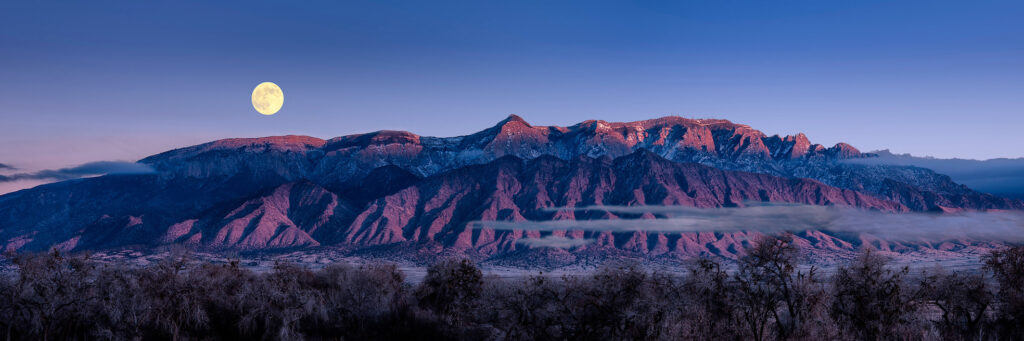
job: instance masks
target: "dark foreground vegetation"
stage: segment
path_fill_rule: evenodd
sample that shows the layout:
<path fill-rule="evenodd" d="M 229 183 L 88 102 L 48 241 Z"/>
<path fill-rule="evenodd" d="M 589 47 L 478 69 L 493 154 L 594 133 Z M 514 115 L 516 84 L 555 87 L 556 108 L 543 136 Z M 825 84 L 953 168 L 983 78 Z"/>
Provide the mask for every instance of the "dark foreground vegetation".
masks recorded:
<path fill-rule="evenodd" d="M 647 272 L 637 265 L 621 264 L 578 276 L 558 278 L 535 276 L 517 280 L 488 279 L 470 260 L 447 260 L 432 266 L 421 284 L 409 285 L 394 265 L 380 264 L 355 267 L 339 263 L 316 271 L 292 264 L 278 264 L 273 270 L 257 274 L 237 264 L 200 264 L 180 255 L 143 268 L 97 263 L 85 257 L 57 253 L 10 256 L 18 271 L 0 281 L 0 331 L 6 339 L 37 340 L 93 339 L 387 339 L 614 340 L 701 339 L 874 340 L 889 339 L 1016 340 L 1024 337 L 1024 247 L 999 250 L 986 257 L 984 270 L 977 273 L 945 273 L 939 270 L 911 274 L 908 269 L 891 267 L 885 258 L 868 250 L 827 277 L 814 268 L 798 268 L 797 250 L 787 238 L 767 238 L 748 250 L 734 271 L 727 272 L 717 260 L 693 260 L 684 276 Z"/>

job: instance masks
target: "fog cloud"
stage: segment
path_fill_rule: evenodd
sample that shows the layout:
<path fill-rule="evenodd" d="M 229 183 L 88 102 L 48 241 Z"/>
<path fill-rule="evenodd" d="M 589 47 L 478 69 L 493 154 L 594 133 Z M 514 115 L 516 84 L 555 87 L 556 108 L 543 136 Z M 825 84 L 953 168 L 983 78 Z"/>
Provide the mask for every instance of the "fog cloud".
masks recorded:
<path fill-rule="evenodd" d="M 596 241 L 595 239 L 580 239 L 561 237 L 552 235 L 541 238 L 524 238 L 517 241 L 518 244 L 522 244 L 527 246 L 530 248 L 540 248 L 545 247 L 567 249 L 590 244 Z"/>
<path fill-rule="evenodd" d="M 886 213 L 845 207 L 802 205 L 757 205 L 748 207 L 722 208 L 699 208 L 672 206 L 595 206 L 563 209 L 605 211 L 615 214 L 636 214 L 649 213 L 662 217 L 655 219 L 621 219 L 526 221 L 521 222 L 501 221 L 476 221 L 469 224 L 470 228 L 487 228 L 501 230 L 535 230 L 544 231 L 567 230 L 628 232 L 637 231 L 662 232 L 725 232 L 756 231 L 769 234 L 810 230 L 818 230 L 839 233 L 865 233 L 888 239 L 909 241 L 920 240 L 932 241 L 954 239 L 963 239 L 1020 242 L 1024 241 L 1024 212 L 1008 211 L 995 212 L 933 213 Z"/>
<path fill-rule="evenodd" d="M 66 180 L 98 175 L 113 174 L 143 174 L 156 172 L 150 166 L 143 164 L 133 162 L 111 161 L 100 161 L 82 164 L 78 166 L 60 169 L 44 170 L 36 172 L 18 173 L 10 175 L 0 175 L 0 182 L 8 182 L 22 180 Z"/>

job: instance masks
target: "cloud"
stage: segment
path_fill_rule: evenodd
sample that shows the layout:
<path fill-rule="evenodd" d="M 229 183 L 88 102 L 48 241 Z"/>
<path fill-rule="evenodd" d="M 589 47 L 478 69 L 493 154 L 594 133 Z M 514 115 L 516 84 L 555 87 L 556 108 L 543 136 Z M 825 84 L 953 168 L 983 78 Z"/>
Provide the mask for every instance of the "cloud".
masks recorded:
<path fill-rule="evenodd" d="M 552 235 L 541 238 L 524 238 L 517 241 L 518 244 L 522 244 L 527 246 L 530 248 L 540 248 L 545 247 L 565 249 L 591 244 L 597 240 L 593 239 L 579 239 L 554 236 Z"/>
<path fill-rule="evenodd" d="M 568 230 L 627 232 L 638 231 L 661 232 L 724 232 L 757 231 L 769 234 L 810 230 L 819 230 L 840 233 L 865 233 L 888 239 L 905 241 L 963 239 L 1015 242 L 1024 242 L 1024 212 L 1012 211 L 990 212 L 967 212 L 954 214 L 924 213 L 888 213 L 833 206 L 793 205 L 757 205 L 749 207 L 721 208 L 698 208 L 675 206 L 593 206 L 568 209 L 579 210 L 600 210 L 618 214 L 652 213 L 665 218 L 650 219 L 557 220 L 512 222 L 508 221 L 477 221 L 469 223 L 470 228 L 487 228 L 499 230 L 534 230 L 545 231 Z"/>
<path fill-rule="evenodd" d="M 6 164 L 0 163 L 0 170 L 15 170 L 17 169 L 11 166 Z"/>
<path fill-rule="evenodd" d="M 4 176 L 0 174 L 0 182 L 8 182 L 22 180 L 66 180 L 98 175 L 113 174 L 144 174 L 156 172 L 150 166 L 143 164 L 133 162 L 111 161 L 99 161 L 97 162 L 92 162 L 73 167 L 59 169 L 45 170 L 28 173 L 20 173 Z"/>

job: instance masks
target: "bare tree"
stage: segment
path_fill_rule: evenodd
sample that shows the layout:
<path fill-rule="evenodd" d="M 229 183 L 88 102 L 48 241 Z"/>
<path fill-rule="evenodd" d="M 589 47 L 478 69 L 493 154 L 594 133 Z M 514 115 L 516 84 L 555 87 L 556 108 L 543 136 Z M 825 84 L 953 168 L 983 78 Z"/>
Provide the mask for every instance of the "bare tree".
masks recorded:
<path fill-rule="evenodd" d="M 152 305 L 151 315 L 151 322 L 155 329 L 166 333 L 174 340 L 187 336 L 191 333 L 201 333 L 209 321 L 204 305 L 206 297 L 203 296 L 204 283 L 195 280 L 195 276 L 189 276 L 187 270 L 192 257 L 187 253 L 173 255 L 162 261 L 148 271 L 143 271 L 140 277 L 141 284 L 146 290 Z"/>
<path fill-rule="evenodd" d="M 486 316 L 500 332 L 504 339 L 555 340 L 567 339 L 576 324 L 568 318 L 573 312 L 574 307 L 570 305 L 567 299 L 569 289 L 566 278 L 555 279 L 542 275 L 536 275 L 520 281 L 492 281 L 488 284 L 485 304 L 491 309 L 483 309 Z"/>
<path fill-rule="evenodd" d="M 94 293 L 96 297 L 95 304 L 88 310 L 94 324 L 92 333 L 93 337 L 108 339 L 124 339 L 135 340 L 142 339 L 145 335 L 152 308 L 151 302 L 140 282 L 138 271 L 117 265 L 102 265 L 96 277 Z"/>
<path fill-rule="evenodd" d="M 463 321 L 474 307 L 481 295 L 483 284 L 483 275 L 473 262 L 467 259 L 456 260 L 450 259 L 435 264 L 430 267 L 424 279 L 417 288 L 415 294 L 420 306 L 436 313 L 441 319 L 450 324 Z"/>
<path fill-rule="evenodd" d="M 834 299 L 831 311 L 833 317 L 846 332 L 847 336 L 862 340 L 874 340 L 909 337 L 908 333 L 912 334 L 913 324 L 918 316 L 917 302 L 906 284 L 906 277 L 909 271 L 906 267 L 895 269 L 888 266 L 888 259 L 869 249 L 865 249 L 852 264 L 839 267 L 833 279 L 833 291 Z"/>
<path fill-rule="evenodd" d="M 745 303 L 740 311 L 753 338 L 759 340 L 767 338 L 766 332 L 771 326 L 777 339 L 788 339 L 807 333 L 802 328 L 810 313 L 825 300 L 824 286 L 817 275 L 817 270 L 813 265 L 805 271 L 797 268 L 798 249 L 793 243 L 792 236 L 765 236 L 750 248 L 746 249 L 744 256 L 739 259 L 739 269 L 736 276 L 738 287 L 739 300 Z"/>
<path fill-rule="evenodd" d="M 658 318 L 644 299 L 644 292 L 648 274 L 635 263 L 621 263 L 604 267 L 589 278 L 584 278 L 575 284 L 568 297 L 579 308 L 576 321 L 578 322 L 576 336 L 582 339 L 606 338 L 615 339 L 642 339 L 650 337 L 651 318 Z"/>
<path fill-rule="evenodd" d="M 940 318 L 936 323 L 944 339 L 955 340 L 978 340 L 985 339 L 984 329 L 987 321 L 986 315 L 995 298 L 991 291 L 984 275 L 977 273 L 973 274 L 949 273 L 938 267 L 933 272 L 923 274 L 918 287 L 920 297 L 941 312 Z"/>
<path fill-rule="evenodd" d="M 994 251 L 985 258 L 986 267 L 991 271 L 998 285 L 996 322 L 999 330 L 1000 338 L 1007 339 L 1024 339 L 1024 246 L 1018 246 Z"/>
<path fill-rule="evenodd" d="M 326 310 L 326 319 L 313 319 L 307 327 L 312 336 L 327 337 L 334 335 L 344 335 L 352 337 L 359 337 L 391 315 L 405 308 L 410 302 L 406 299 L 407 291 L 404 281 L 404 276 L 394 264 L 368 264 L 356 268 L 346 264 L 332 264 L 316 272 L 310 284 L 313 289 L 321 293 Z"/>
<path fill-rule="evenodd" d="M 739 337 L 736 328 L 733 313 L 738 303 L 733 300 L 735 287 L 731 281 L 729 275 L 723 268 L 721 263 L 715 260 L 704 258 L 700 258 L 690 263 L 687 276 L 683 283 L 684 290 L 687 294 L 681 309 L 684 309 L 683 318 L 688 326 L 679 337 L 691 339 L 710 339 L 714 334 L 723 339 L 729 339 Z"/>
<path fill-rule="evenodd" d="M 20 336 L 35 337 L 42 340 L 56 339 L 82 338 L 89 332 L 85 316 L 80 308 L 89 305 L 94 296 L 89 293 L 94 289 L 92 277 L 95 269 L 87 256 L 68 256 L 54 249 L 48 254 L 33 254 L 15 255 L 11 260 L 19 269 L 19 276 L 8 288 L 4 295 L 4 300 L 11 314 L 7 333 L 10 338 L 16 331 Z M 23 328 L 19 332 L 11 329 L 16 326 Z"/>

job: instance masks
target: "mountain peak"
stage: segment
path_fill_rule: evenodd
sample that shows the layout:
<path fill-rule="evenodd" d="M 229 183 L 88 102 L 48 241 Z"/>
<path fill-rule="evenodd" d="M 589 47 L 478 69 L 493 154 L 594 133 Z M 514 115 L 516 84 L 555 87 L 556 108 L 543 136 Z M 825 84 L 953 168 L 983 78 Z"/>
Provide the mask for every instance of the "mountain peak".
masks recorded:
<path fill-rule="evenodd" d="M 498 127 L 503 127 L 511 125 L 523 125 L 527 127 L 533 127 L 528 122 L 519 116 L 514 114 L 509 114 L 506 118 L 500 121 L 495 125 Z"/>
<path fill-rule="evenodd" d="M 862 153 L 856 148 L 846 143 L 839 142 L 834 146 L 828 149 L 829 153 L 834 157 L 840 158 L 842 159 L 858 157 L 862 156 Z"/>
<path fill-rule="evenodd" d="M 511 113 L 509 116 L 502 120 L 492 127 L 474 134 L 480 136 L 486 136 L 488 140 L 503 135 L 506 137 L 513 135 L 520 135 L 525 134 L 530 135 L 535 134 L 539 131 L 519 116 Z"/>
<path fill-rule="evenodd" d="M 149 164 L 164 159 L 187 158 L 209 152 L 229 150 L 253 152 L 290 152 L 303 153 L 323 147 L 328 141 L 314 137 L 295 135 L 287 135 L 283 136 L 273 136 L 253 138 L 227 138 L 192 146 L 171 150 L 144 158 L 140 162 Z"/>
<path fill-rule="evenodd" d="M 407 131 L 387 130 L 380 130 L 374 132 L 368 133 L 347 135 L 330 139 L 327 143 L 324 148 L 328 150 L 351 147 L 363 147 L 371 145 L 403 144 L 410 143 L 417 144 L 420 140 L 420 136 Z"/>
<path fill-rule="evenodd" d="M 502 121 L 504 122 L 517 121 L 525 123 L 527 122 L 524 119 L 519 116 L 515 114 L 510 114 Z"/>
<path fill-rule="evenodd" d="M 231 138 L 214 141 L 206 144 L 209 148 L 216 149 L 223 149 L 242 148 L 256 146 L 273 146 L 283 148 L 317 148 L 323 146 L 326 141 L 315 137 L 296 135 L 287 135 L 283 136 L 275 136 L 252 138 Z"/>

